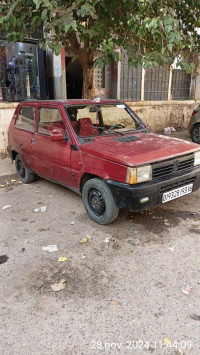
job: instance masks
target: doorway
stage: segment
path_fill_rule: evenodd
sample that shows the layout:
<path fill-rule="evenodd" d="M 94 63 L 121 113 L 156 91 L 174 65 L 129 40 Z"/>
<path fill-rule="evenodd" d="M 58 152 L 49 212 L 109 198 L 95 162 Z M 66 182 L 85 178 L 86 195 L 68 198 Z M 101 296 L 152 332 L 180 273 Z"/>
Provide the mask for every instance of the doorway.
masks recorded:
<path fill-rule="evenodd" d="M 67 94 L 67 98 L 70 99 L 81 99 L 82 97 L 83 74 L 83 70 L 78 60 L 73 61 L 73 57 L 67 57 L 65 58 L 66 72 L 66 76 Z"/>

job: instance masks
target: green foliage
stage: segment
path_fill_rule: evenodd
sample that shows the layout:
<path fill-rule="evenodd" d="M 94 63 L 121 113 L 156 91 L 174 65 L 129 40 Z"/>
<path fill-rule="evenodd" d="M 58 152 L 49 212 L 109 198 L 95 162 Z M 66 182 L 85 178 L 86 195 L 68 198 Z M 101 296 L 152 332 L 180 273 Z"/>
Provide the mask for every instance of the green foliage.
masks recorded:
<path fill-rule="evenodd" d="M 159 2 L 155 0 L 70 0 L 12 0 L 0 3 L 0 30 L 6 31 L 8 41 L 16 41 L 25 37 L 31 37 L 36 29 L 43 26 L 47 35 L 38 40 L 42 48 L 49 46 L 58 54 L 62 46 L 71 47 L 83 66 L 92 61 L 97 65 L 102 66 L 112 59 L 116 61 L 120 60 L 120 54 L 117 48 L 125 48 L 128 52 L 130 65 L 142 64 L 147 68 L 151 66 L 160 65 L 167 63 L 172 63 L 174 57 L 180 54 L 182 66 L 188 71 L 198 64 L 198 57 L 200 50 L 200 37 L 196 31 L 196 27 L 200 27 L 200 0 L 163 0 Z M 94 62 L 94 52 L 96 56 Z"/>
<path fill-rule="evenodd" d="M 65 30 L 64 28 L 65 32 L 65 33 L 69 33 L 74 31 L 75 29 L 76 31 L 77 26 L 77 22 L 74 20 L 71 21 L 67 24 L 65 26 Z"/>

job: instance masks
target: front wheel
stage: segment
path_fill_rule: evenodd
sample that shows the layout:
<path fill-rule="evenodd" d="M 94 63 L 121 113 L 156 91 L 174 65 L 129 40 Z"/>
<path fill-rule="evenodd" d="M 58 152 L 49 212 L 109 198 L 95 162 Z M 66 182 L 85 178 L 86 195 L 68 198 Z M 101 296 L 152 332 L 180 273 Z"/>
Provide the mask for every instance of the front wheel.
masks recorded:
<path fill-rule="evenodd" d="M 15 164 L 17 173 L 20 180 L 25 184 L 27 184 L 33 182 L 35 179 L 35 174 L 33 173 L 25 167 L 25 166 L 20 155 L 17 155 L 15 159 Z"/>
<path fill-rule="evenodd" d="M 88 214 L 92 220 L 99 224 L 105 225 L 113 222 L 117 218 L 119 211 L 118 207 L 109 188 L 105 182 L 98 178 L 94 178 L 87 181 L 83 187 L 82 193 L 82 197 L 83 203 Z"/>
<path fill-rule="evenodd" d="M 194 125 L 191 131 L 191 135 L 192 141 L 198 144 L 200 144 L 200 124 L 195 124 L 197 125 Z"/>

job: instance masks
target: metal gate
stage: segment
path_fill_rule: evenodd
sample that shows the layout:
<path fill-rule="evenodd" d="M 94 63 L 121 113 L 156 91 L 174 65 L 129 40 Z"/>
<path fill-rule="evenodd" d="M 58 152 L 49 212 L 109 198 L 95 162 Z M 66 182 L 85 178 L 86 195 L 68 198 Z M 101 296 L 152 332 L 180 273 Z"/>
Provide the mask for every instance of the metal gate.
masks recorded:
<path fill-rule="evenodd" d="M 177 99 L 175 100 L 182 99 L 188 99 L 190 95 L 190 89 L 191 79 L 191 75 L 180 69 L 173 69 L 172 76 L 172 84 L 171 89 L 172 95 L 172 99 Z"/>
<path fill-rule="evenodd" d="M 168 66 L 158 66 L 155 68 L 147 69 L 145 73 L 144 90 L 144 100 L 149 101 L 156 101 L 156 100 L 160 101 L 164 100 L 168 100 L 169 77 L 170 71 L 170 70 Z"/>
<path fill-rule="evenodd" d="M 142 72 L 142 68 L 143 67 L 139 66 L 136 68 L 132 66 L 129 66 L 128 61 L 128 57 L 127 52 L 126 50 L 122 50 L 122 59 L 121 68 L 120 89 L 120 99 L 125 100 L 136 101 L 140 101 L 141 99 L 141 90 Z"/>
<path fill-rule="evenodd" d="M 128 65 L 128 56 L 126 50 L 122 50 L 121 74 L 120 81 L 120 97 L 122 100 L 137 101 L 141 101 L 141 90 L 144 96 L 143 99 L 146 101 L 162 101 L 168 100 L 169 88 L 170 73 L 170 69 L 169 65 L 162 66 L 158 66 L 154 68 L 146 69 L 144 76 L 144 87 L 142 91 L 142 69 L 141 65 L 136 68 Z M 180 69 L 173 69 L 172 74 L 171 89 L 172 99 L 188 99 L 190 95 L 191 76 L 184 71 Z"/>

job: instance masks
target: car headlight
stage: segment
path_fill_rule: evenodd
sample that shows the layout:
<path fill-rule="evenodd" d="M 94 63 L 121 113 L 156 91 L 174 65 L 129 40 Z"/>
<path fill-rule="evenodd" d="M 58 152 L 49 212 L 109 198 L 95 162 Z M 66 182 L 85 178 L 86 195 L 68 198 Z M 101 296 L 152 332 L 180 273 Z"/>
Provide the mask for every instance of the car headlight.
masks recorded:
<path fill-rule="evenodd" d="M 152 166 L 150 165 L 146 165 L 144 166 L 133 168 L 127 168 L 127 170 L 126 183 L 133 184 L 140 183 L 146 181 L 148 181 L 152 179 Z"/>
<path fill-rule="evenodd" d="M 196 166 L 200 165 L 200 151 L 198 151 L 194 153 L 194 166 Z"/>

